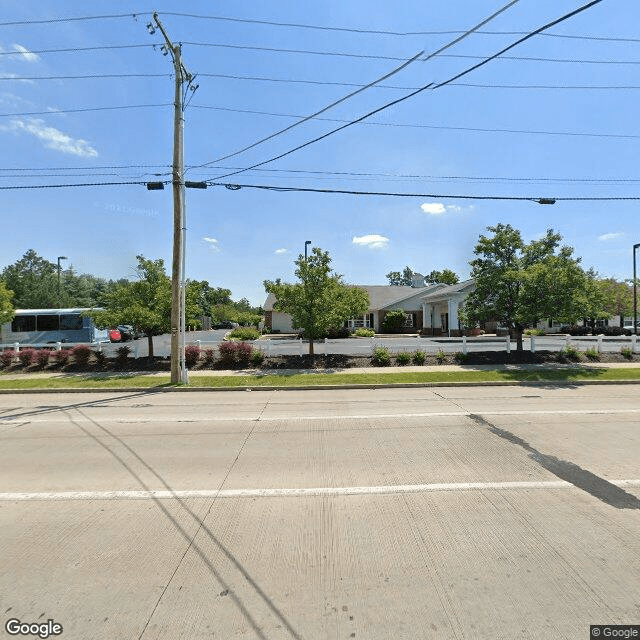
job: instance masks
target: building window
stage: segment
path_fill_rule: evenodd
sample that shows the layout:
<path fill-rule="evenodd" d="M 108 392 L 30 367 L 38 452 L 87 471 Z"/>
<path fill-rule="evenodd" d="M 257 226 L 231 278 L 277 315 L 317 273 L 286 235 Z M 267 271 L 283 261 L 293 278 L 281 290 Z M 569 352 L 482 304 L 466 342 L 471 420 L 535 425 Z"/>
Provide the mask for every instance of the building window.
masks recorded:
<path fill-rule="evenodd" d="M 369 328 L 373 327 L 373 314 L 365 314 L 365 315 L 352 318 L 347 321 L 346 326 L 352 329 L 363 328 Z"/>
<path fill-rule="evenodd" d="M 405 317 L 405 325 L 403 326 L 410 328 L 415 327 L 415 313 L 407 313 Z"/>

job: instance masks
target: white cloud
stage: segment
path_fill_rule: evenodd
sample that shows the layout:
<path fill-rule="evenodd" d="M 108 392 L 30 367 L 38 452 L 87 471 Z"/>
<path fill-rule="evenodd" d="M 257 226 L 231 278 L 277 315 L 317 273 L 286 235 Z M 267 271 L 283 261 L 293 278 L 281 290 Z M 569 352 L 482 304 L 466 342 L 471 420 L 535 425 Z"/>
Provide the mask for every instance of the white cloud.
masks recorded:
<path fill-rule="evenodd" d="M 374 234 L 357 237 L 359 236 L 354 236 L 352 242 L 357 245 L 365 246 L 371 249 L 376 249 L 385 248 L 389 242 L 389 238 L 379 235 Z"/>
<path fill-rule="evenodd" d="M 428 214 L 434 215 L 438 215 L 445 214 L 446 210 L 445 206 L 441 203 L 425 203 L 421 205 L 422 211 Z"/>
<path fill-rule="evenodd" d="M 612 233 L 607 233 L 600 236 L 598 236 L 598 240 L 603 241 L 607 241 L 615 239 L 625 235 L 623 232 L 610 232 Z"/>
<path fill-rule="evenodd" d="M 274 253 L 277 255 L 285 254 L 289 252 L 288 249 L 284 248 L 278 248 L 280 249 L 276 249 Z"/>
<path fill-rule="evenodd" d="M 218 245 L 218 240 L 214 238 L 206 236 L 202 239 L 207 243 L 208 243 L 210 248 L 214 251 L 216 252 L 220 252 L 221 250 L 219 246 Z"/>
<path fill-rule="evenodd" d="M 56 128 L 48 126 L 40 119 L 31 119 L 23 120 L 15 119 L 8 125 L 1 127 L 2 130 L 27 133 L 35 137 L 43 143 L 46 148 L 82 157 L 94 157 L 98 156 L 97 150 L 91 146 L 88 142 L 82 139 L 75 139 Z"/>
<path fill-rule="evenodd" d="M 39 61 L 40 57 L 25 47 L 19 44 L 13 44 L 12 50 L 16 52 L 16 56 L 18 56 L 23 60 L 30 63 L 35 63 Z"/>
<path fill-rule="evenodd" d="M 457 205 L 445 205 L 441 203 L 433 202 L 435 203 L 423 203 L 421 206 L 422 211 L 427 214 L 434 215 L 441 215 L 447 213 L 459 213 L 466 210 L 470 211 L 474 208 L 472 205 L 465 207 Z"/>

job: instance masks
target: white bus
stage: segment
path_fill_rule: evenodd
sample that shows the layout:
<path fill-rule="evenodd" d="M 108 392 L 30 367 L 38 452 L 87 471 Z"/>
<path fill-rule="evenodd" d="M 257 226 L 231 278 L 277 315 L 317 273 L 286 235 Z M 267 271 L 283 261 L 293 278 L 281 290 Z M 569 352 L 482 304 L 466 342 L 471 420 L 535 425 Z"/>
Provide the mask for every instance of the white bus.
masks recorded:
<path fill-rule="evenodd" d="M 93 309 L 85 308 L 75 308 L 71 309 L 24 309 L 16 310 L 14 319 L 10 322 L 3 325 L 0 334 L 0 342 L 5 345 L 17 343 L 24 344 L 83 343 L 87 343 L 108 341 L 108 331 L 97 328 L 90 317 L 82 315 Z"/>

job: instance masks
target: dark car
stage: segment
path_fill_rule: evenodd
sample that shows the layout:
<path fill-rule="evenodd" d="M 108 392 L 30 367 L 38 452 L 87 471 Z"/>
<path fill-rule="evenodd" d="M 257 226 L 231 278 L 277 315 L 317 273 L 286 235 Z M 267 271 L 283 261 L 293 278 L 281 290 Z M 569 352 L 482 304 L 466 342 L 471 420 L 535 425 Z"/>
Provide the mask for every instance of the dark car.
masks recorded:
<path fill-rule="evenodd" d="M 229 321 L 223 321 L 221 322 L 216 324 L 211 328 L 216 329 L 233 329 L 236 325 L 236 324 Z"/>

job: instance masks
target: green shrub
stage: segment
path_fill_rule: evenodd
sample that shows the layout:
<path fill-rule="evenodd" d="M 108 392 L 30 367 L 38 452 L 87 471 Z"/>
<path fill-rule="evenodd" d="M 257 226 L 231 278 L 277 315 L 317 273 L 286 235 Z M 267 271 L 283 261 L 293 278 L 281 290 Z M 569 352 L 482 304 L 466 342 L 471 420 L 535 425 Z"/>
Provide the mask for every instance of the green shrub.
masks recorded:
<path fill-rule="evenodd" d="M 531 328 L 524 331 L 524 335 L 533 336 L 544 336 L 545 334 L 544 329 Z"/>
<path fill-rule="evenodd" d="M 589 327 L 585 326 L 573 325 L 566 326 L 562 326 L 560 330 L 561 333 L 565 333 L 574 336 L 581 336 L 588 335 L 591 331 Z"/>
<path fill-rule="evenodd" d="M 589 361 L 597 361 L 601 358 L 598 352 L 594 347 L 591 347 L 586 350 L 585 355 Z"/>
<path fill-rule="evenodd" d="M 231 331 L 228 335 L 228 339 L 231 340 L 245 341 L 250 340 L 256 340 L 260 338 L 261 334 L 258 330 L 252 327 L 239 327 Z"/>
<path fill-rule="evenodd" d="M 355 331 L 355 335 L 361 337 L 372 337 L 375 335 L 375 331 L 372 330 L 367 328 L 359 328 Z"/>
<path fill-rule="evenodd" d="M 426 358 L 425 352 L 423 351 L 417 350 L 413 355 L 412 359 L 414 364 L 419 365 L 424 365 Z"/>
<path fill-rule="evenodd" d="M 341 326 L 343 327 L 329 327 L 326 331 L 326 337 L 334 339 L 341 339 L 350 337 L 351 331 L 349 327 Z"/>
<path fill-rule="evenodd" d="M 411 354 L 407 352 L 399 352 L 396 356 L 396 361 L 398 365 L 408 365 L 411 360 Z"/>
<path fill-rule="evenodd" d="M 195 367 L 200 357 L 201 351 L 200 347 L 196 345 L 189 345 L 185 347 L 185 361 L 186 367 L 190 369 Z"/>
<path fill-rule="evenodd" d="M 254 366 L 261 366 L 265 359 L 265 355 L 262 351 L 258 349 L 254 349 L 251 355 L 251 361 Z"/>
<path fill-rule="evenodd" d="M 446 355 L 440 348 L 436 354 L 435 356 L 438 363 L 439 364 L 443 364 L 446 359 Z"/>
<path fill-rule="evenodd" d="M 633 356 L 633 352 L 631 348 L 629 347 L 622 347 L 620 351 L 621 355 L 626 358 L 630 360 L 631 360 Z"/>
<path fill-rule="evenodd" d="M 386 313 L 382 323 L 382 330 L 387 333 L 399 333 L 404 329 L 406 320 L 406 314 L 404 310 L 400 309 L 395 309 Z"/>
<path fill-rule="evenodd" d="M 459 364 L 463 364 L 468 358 L 468 354 L 466 354 L 462 352 L 456 352 L 454 355 L 454 360 Z"/>
<path fill-rule="evenodd" d="M 91 356 L 91 348 L 87 345 L 77 345 L 71 349 L 71 354 L 76 364 L 81 365 L 87 365 Z"/>
<path fill-rule="evenodd" d="M 383 347 L 379 347 L 374 350 L 373 357 L 373 362 L 381 366 L 389 366 L 391 359 L 388 349 Z"/>
<path fill-rule="evenodd" d="M 567 345 L 566 347 L 559 352 L 559 359 L 562 360 L 574 361 L 578 361 L 582 358 L 580 354 L 572 345 Z"/>

